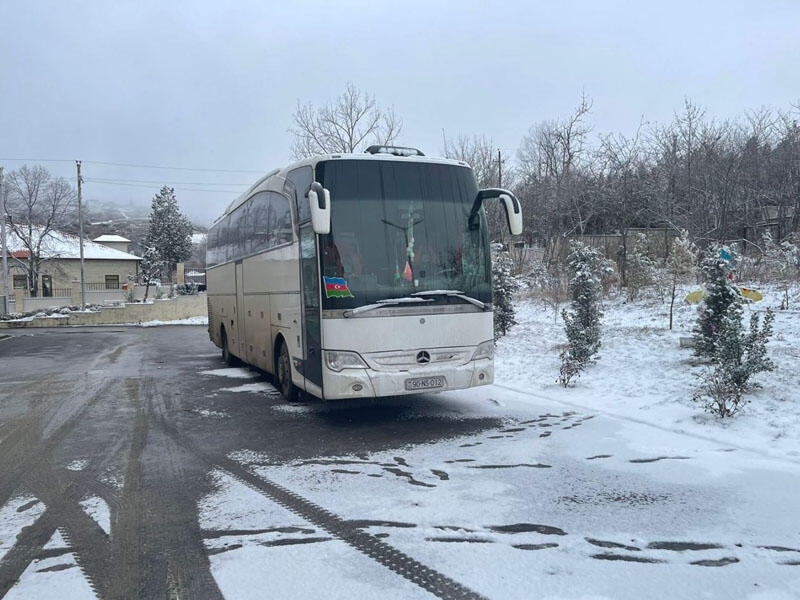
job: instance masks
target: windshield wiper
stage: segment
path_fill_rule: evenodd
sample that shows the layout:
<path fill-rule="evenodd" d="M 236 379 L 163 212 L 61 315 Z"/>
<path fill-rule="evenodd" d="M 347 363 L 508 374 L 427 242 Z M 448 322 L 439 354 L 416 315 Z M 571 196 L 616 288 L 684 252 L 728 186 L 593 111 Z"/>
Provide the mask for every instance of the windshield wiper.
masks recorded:
<path fill-rule="evenodd" d="M 344 317 L 349 317 L 354 315 L 394 305 L 409 304 L 415 304 L 428 302 L 432 302 L 433 299 L 414 297 L 399 297 L 397 298 L 390 298 L 378 300 L 374 303 L 362 306 L 349 310 L 343 312 Z"/>
<path fill-rule="evenodd" d="M 489 305 L 475 298 L 466 295 L 463 291 L 455 290 L 430 290 L 428 291 L 422 291 L 411 294 L 411 296 L 417 297 L 426 296 L 443 296 L 459 298 L 484 310 L 489 310 Z"/>

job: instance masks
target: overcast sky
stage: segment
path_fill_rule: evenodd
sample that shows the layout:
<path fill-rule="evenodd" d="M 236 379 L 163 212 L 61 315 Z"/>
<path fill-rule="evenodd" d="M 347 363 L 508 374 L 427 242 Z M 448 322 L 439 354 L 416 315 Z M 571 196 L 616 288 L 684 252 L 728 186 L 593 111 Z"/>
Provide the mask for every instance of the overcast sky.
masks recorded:
<path fill-rule="evenodd" d="M 800 101 L 800 2 L 793 0 L 632 2 L 591 0 L 476 2 L 401 1 L 158 1 L 0 0 L 0 164 L 9 171 L 35 159 L 55 174 L 74 178 L 74 159 L 83 160 L 84 198 L 148 204 L 162 183 L 174 186 L 182 209 L 199 224 L 206 225 L 261 173 L 290 162 L 292 116 L 298 102 L 322 105 L 338 97 L 349 80 L 384 107 L 392 107 L 405 123 L 399 142 L 440 156 L 443 136 L 486 135 L 511 159 L 532 124 L 569 116 L 584 91 L 594 102 L 590 118 L 595 135 L 615 132 L 631 135 L 642 119 L 667 124 L 688 97 L 716 119 L 736 118 L 761 107 L 789 110 Z M 113 166 L 97 163 L 119 163 L 204 170 L 191 171 Z"/>

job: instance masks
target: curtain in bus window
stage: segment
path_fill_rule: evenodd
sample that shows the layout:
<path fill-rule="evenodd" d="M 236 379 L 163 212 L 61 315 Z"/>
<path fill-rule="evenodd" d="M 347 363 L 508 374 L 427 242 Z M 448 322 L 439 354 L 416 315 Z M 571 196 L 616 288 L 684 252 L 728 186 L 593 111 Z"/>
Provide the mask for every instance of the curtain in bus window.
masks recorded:
<path fill-rule="evenodd" d="M 217 227 L 211 227 L 207 233 L 206 252 L 206 263 L 208 267 L 218 264 L 217 254 L 216 250 L 217 244 L 217 235 L 218 231 Z"/>
<path fill-rule="evenodd" d="M 292 234 L 291 211 L 289 200 L 281 194 L 272 192 L 271 191 L 269 201 L 270 227 L 270 242 L 269 246 L 272 247 L 292 241 Z"/>
<path fill-rule="evenodd" d="M 251 202 L 249 217 L 251 224 L 251 252 L 257 252 L 268 248 L 268 234 L 269 230 L 268 215 L 268 210 L 269 204 L 267 192 L 260 192 L 252 197 Z"/>
<path fill-rule="evenodd" d="M 285 191 L 289 197 L 293 199 L 296 206 L 297 222 L 300 224 L 310 221 L 311 215 L 307 194 L 311 186 L 313 179 L 313 173 L 311 167 L 302 167 L 291 171 L 287 174 Z"/>
<path fill-rule="evenodd" d="M 230 214 L 229 236 L 230 240 L 231 254 L 228 260 L 236 260 L 242 256 L 242 239 L 240 233 L 240 228 L 245 225 L 244 211 L 239 207 Z"/>

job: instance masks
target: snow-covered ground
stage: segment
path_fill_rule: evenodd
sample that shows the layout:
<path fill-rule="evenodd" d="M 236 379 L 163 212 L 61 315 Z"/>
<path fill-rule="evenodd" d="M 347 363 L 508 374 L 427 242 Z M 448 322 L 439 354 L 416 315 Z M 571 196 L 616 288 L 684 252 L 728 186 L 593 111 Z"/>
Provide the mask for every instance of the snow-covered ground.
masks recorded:
<path fill-rule="evenodd" d="M 706 413 L 691 398 L 702 368 L 694 359 L 692 349 L 680 348 L 680 338 L 689 337 L 697 318 L 697 306 L 676 301 L 673 329 L 669 330 L 668 305 L 653 298 L 633 303 L 605 301 L 600 356 L 596 364 L 590 366 L 572 388 L 565 389 L 556 383 L 560 364 L 558 355 L 566 340 L 561 318 L 555 319 L 553 309 L 533 299 L 518 303 L 517 324 L 498 344 L 496 381 L 501 385 L 545 396 L 581 410 L 618 416 L 673 430 L 747 447 L 765 454 L 800 459 L 800 292 L 795 289 L 789 311 L 778 310 L 783 292 L 773 288 L 761 288 L 765 299 L 745 307 L 746 324 L 751 311 L 764 312 L 769 306 L 776 314 L 773 336 L 768 344 L 768 353 L 777 366 L 776 371 L 753 377 L 762 387 L 747 395 L 749 402 L 742 413 L 731 419 L 720 420 Z"/>
<path fill-rule="evenodd" d="M 564 325 L 541 301 L 523 300 L 518 303 L 518 325 L 498 344 L 496 386 L 436 396 L 415 405 L 415 416 L 500 417 L 505 423 L 498 431 L 366 455 L 340 456 L 287 464 L 247 450 L 231 456 L 266 479 L 294 491 L 343 518 L 366 523 L 366 531 L 489 598 L 624 598 L 750 598 L 758 600 L 800 598 L 800 394 L 796 392 L 800 333 L 800 312 L 779 311 L 769 353 L 778 365 L 775 372 L 759 377 L 763 387 L 751 395 L 745 412 L 724 422 L 704 412 L 691 398 L 699 367 L 679 339 L 690 335 L 697 307 L 677 305 L 674 329 L 669 331 L 667 307 L 655 300 L 626 304 L 619 301 L 606 302 L 601 356 L 569 390 L 556 383 Z M 431 597 L 423 589 L 393 586 L 387 569 L 362 564 L 362 556 L 293 514 L 274 515 L 278 507 L 222 472 L 214 474 L 218 489 L 201 502 L 203 529 L 232 533 L 208 541 L 213 573 L 229 598 L 257 598 L 267 584 L 281 597 L 314 597 L 314 591 L 325 590 L 324 597 L 347 598 L 354 594 L 385 595 L 390 589 L 403 598 Z M 267 561 L 286 576 L 277 581 L 268 573 L 246 568 Z M 761 310 L 778 303 L 777 294 L 767 290 L 765 300 L 747 310 Z M 270 523 L 269 533 L 243 534 L 241 524 L 256 531 Z M 322 570 L 310 576 L 306 564 L 310 557 Z M 283 544 L 300 550 L 279 552 Z"/>
<path fill-rule="evenodd" d="M 364 530 L 405 554 L 489 598 L 606 599 L 675 598 L 786 600 L 800 598 L 800 394 L 797 390 L 800 361 L 800 310 L 776 311 L 775 332 L 767 348 L 778 369 L 757 379 L 763 386 L 751 394 L 744 412 L 729 420 L 718 420 L 691 400 L 699 369 L 690 349 L 680 347 L 679 338 L 689 336 L 696 317 L 696 306 L 676 305 L 674 330 L 668 330 L 667 306 L 653 299 L 634 303 L 606 300 L 600 358 L 567 390 L 556 383 L 564 331 L 552 308 L 532 298 L 517 303 L 517 325 L 498 343 L 495 386 L 389 402 L 404 408 L 403 419 L 411 424 L 419 417 L 450 419 L 495 418 L 503 424 L 490 431 L 385 451 L 286 463 L 244 447 L 230 457 L 264 479 L 284 487 L 344 519 L 361 522 Z M 279 505 L 221 469 L 210 474 L 216 489 L 198 503 L 213 575 L 226 598 L 278 598 L 429 598 L 434 596 L 373 561 L 316 525 Z M 264 394 L 267 409 L 309 418 L 326 409 L 317 404 L 286 405 L 261 379 L 246 369 L 214 369 L 197 375 L 220 378 L 228 390 Z M 44 509 L 34 498 L 19 498 L 0 510 L 3 541 Z M 74 569 L 45 572 L 48 578 L 66 577 L 60 598 L 85 598 Z M 42 581 L 27 572 L 13 591 L 22 597 Z M 91 516 L 106 525 L 106 510 L 89 498 L 83 504 Z M 747 311 L 779 305 L 779 292 L 765 289 L 765 299 Z M 227 415 L 211 411 L 204 417 L 218 419 Z M 800 307 L 796 292 L 791 305 Z"/>

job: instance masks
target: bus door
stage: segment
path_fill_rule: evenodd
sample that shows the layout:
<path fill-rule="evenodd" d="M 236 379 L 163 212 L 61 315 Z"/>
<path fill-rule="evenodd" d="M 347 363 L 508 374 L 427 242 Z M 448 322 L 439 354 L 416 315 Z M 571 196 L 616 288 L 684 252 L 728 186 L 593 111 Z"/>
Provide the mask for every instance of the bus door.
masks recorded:
<path fill-rule="evenodd" d="M 237 348 L 236 356 L 243 359 L 247 359 L 246 346 L 246 338 L 245 333 L 246 329 L 244 301 L 244 291 L 243 262 L 240 260 L 235 263 L 235 273 L 236 305 L 235 309 L 236 313 L 236 334 Z"/>
<path fill-rule="evenodd" d="M 319 283 L 316 241 L 316 236 L 309 222 L 300 227 L 300 253 L 303 336 L 304 361 L 303 374 L 307 380 L 318 386 L 322 387 L 322 361 Z"/>

